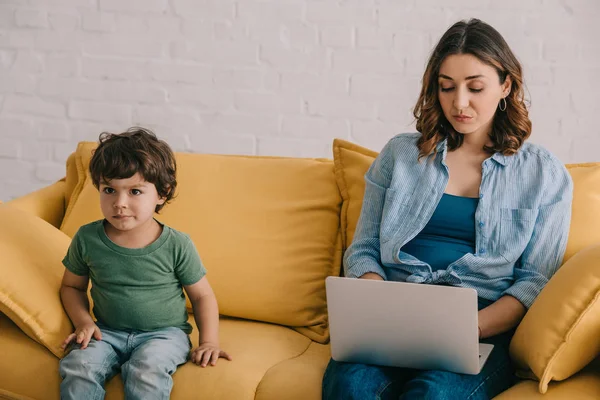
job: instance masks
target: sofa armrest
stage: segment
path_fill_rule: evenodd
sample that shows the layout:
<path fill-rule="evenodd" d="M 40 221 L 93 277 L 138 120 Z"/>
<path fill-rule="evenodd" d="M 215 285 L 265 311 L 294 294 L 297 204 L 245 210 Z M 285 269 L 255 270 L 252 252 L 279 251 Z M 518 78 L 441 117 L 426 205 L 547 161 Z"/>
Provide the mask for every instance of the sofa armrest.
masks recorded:
<path fill-rule="evenodd" d="M 64 177 L 63 179 L 41 189 L 5 203 L 6 205 L 23 210 L 40 218 L 46 221 L 55 227 L 60 228 L 65 212 L 65 191 L 66 185 Z"/>
<path fill-rule="evenodd" d="M 256 390 L 255 400 L 279 399 L 283 393 L 287 400 L 321 399 L 322 389 L 322 381 L 325 370 L 330 359 L 330 346 L 312 342 L 305 351 L 304 353 L 297 357 L 282 362 L 274 366 L 267 371 Z"/>

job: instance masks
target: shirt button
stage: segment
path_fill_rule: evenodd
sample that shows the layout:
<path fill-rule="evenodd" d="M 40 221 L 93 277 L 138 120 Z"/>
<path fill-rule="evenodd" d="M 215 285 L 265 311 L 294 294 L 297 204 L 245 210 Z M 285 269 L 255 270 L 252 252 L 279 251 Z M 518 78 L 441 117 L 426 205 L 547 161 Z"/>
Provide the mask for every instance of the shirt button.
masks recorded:
<path fill-rule="evenodd" d="M 483 221 L 480 221 L 479 224 L 480 227 L 483 227 L 485 225 Z"/>
<path fill-rule="evenodd" d="M 485 254 L 485 249 L 480 249 L 479 253 L 481 254 Z"/>
<path fill-rule="evenodd" d="M 483 198 L 485 196 L 483 194 L 479 194 L 479 198 Z"/>

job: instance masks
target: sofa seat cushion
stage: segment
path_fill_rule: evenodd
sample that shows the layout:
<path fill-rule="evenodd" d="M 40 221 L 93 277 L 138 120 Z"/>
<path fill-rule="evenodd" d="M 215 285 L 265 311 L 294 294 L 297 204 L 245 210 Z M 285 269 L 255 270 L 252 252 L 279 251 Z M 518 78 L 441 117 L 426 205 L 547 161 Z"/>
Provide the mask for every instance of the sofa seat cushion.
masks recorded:
<path fill-rule="evenodd" d="M 279 388 L 295 391 L 288 398 L 306 399 L 317 398 L 306 394 L 320 395 L 322 374 L 329 359 L 328 346 L 318 344 L 289 328 L 276 325 L 224 317 L 221 321 L 221 345 L 234 358 L 231 362 L 221 359 L 216 366 L 203 368 L 190 363 L 181 366 L 174 375 L 174 387 L 171 399 L 252 399 L 259 398 L 264 400 L 285 398 Z M 0 315 L 0 345 L 3 355 L 0 359 L 0 387 L 10 392 L 39 399 L 59 399 L 59 384 L 58 359 L 40 345 L 28 338 L 5 315 Z M 106 384 L 107 399 L 123 399 L 122 379 L 118 375 Z M 195 330 L 191 336 L 193 344 L 197 345 L 197 333 L 193 318 L 189 319 Z"/>
<path fill-rule="evenodd" d="M 329 340 L 325 293 L 325 278 L 330 275 L 339 275 L 341 263 L 341 240 L 339 216 L 342 202 L 335 180 L 332 160 L 247 156 L 234 156 L 176 153 L 178 168 L 178 185 L 175 200 L 163 209 L 157 218 L 166 224 L 191 236 L 208 271 L 208 277 L 218 299 L 220 312 L 224 315 L 290 326 L 312 339 L 324 344 Z M 99 196 L 91 181 L 88 171 L 90 158 L 96 143 L 80 143 L 73 159 L 79 179 L 72 193 L 61 230 L 72 237 L 81 225 L 102 218 L 99 203 Z"/>
<path fill-rule="evenodd" d="M 530 380 L 526 380 L 522 381 L 493 399 L 495 400 L 595 400 L 600 399 L 600 359 L 597 360 L 575 375 L 565 381 L 559 382 L 551 382 L 546 393 L 542 395 L 538 389 L 538 382 Z"/>

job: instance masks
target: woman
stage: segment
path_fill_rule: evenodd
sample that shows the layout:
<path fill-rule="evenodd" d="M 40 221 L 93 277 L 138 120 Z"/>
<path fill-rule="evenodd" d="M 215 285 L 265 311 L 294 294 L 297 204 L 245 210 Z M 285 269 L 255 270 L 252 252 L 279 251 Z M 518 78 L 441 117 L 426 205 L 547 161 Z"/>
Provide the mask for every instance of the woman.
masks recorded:
<path fill-rule="evenodd" d="M 479 375 L 465 375 L 442 371 L 424 371 L 331 361 L 323 378 L 323 399 L 491 399 L 515 383 L 508 352 L 512 333 L 538 294 L 560 265 L 566 246 L 571 213 L 572 181 L 563 164 L 544 148 L 525 142 L 532 129 L 524 102 L 521 66 L 500 34 L 481 20 L 455 23 L 443 36 L 435 48 L 424 73 L 422 90 L 414 110 L 418 133 L 398 135 L 388 142 L 365 176 L 366 186 L 362 210 L 354 240 L 344 255 L 344 269 L 347 277 L 457 286 L 477 289 L 479 299 L 479 334 L 482 341 L 496 346 Z"/>

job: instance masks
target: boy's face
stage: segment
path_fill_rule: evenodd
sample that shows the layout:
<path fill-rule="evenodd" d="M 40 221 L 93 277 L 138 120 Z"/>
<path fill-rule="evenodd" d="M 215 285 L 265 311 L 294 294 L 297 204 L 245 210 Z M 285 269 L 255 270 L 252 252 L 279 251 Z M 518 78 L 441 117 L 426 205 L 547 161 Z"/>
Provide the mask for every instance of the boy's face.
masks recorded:
<path fill-rule="evenodd" d="M 130 231 L 147 226 L 147 224 L 152 222 L 156 206 L 165 202 L 164 198 L 159 197 L 155 185 L 145 181 L 139 173 L 137 173 L 131 177 L 124 179 L 115 179 L 100 182 L 99 188 L 101 208 L 103 214 L 106 220 L 115 228 L 120 231 Z"/>

